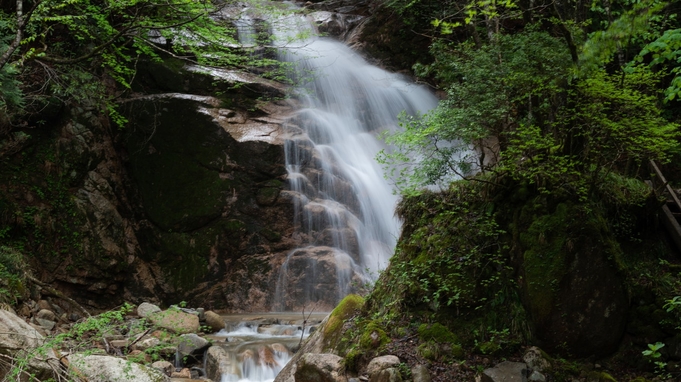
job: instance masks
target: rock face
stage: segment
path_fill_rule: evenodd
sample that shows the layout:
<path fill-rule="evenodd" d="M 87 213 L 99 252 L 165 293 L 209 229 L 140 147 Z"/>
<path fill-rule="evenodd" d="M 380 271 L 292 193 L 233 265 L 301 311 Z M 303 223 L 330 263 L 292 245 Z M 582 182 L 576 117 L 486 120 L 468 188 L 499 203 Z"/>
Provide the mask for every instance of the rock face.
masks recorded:
<path fill-rule="evenodd" d="M 282 268 L 280 273 L 282 289 L 277 290 L 276 300 L 281 305 L 279 310 L 293 310 L 304 305 L 308 301 L 319 301 L 319 304 L 333 299 L 328 296 L 336 296 L 339 300 L 350 291 L 339 289 L 339 279 L 346 278 L 361 283 L 361 277 L 355 271 L 352 265 L 352 259 L 345 253 L 330 247 L 320 246 L 322 247 L 310 247 L 298 249 L 289 256 L 287 262 Z M 328 306 L 320 306 L 320 309 L 330 311 L 335 307 L 329 304 Z M 310 295 L 314 290 L 321 291 L 319 295 Z"/>
<path fill-rule="evenodd" d="M 103 309 L 129 302 L 149 301 L 169 304 L 184 300 L 213 309 L 229 309 L 233 311 L 269 310 L 276 276 L 273 272 L 296 245 L 292 237 L 292 206 L 279 196 L 285 185 L 282 123 L 290 111 L 289 102 L 262 100 L 284 97 L 285 86 L 242 73 L 189 66 L 169 59 L 163 64 L 141 63 L 135 89 L 146 93 L 122 103 L 121 111 L 130 121 L 123 129 L 112 126 L 93 104 L 63 110 L 40 129 L 26 128 L 16 150 L 4 151 L 0 157 L 0 225 L 32 255 L 36 276 L 87 307 Z M 223 92 L 219 99 L 207 95 Z M 8 138 L 0 136 L 0 147 Z"/>
<path fill-rule="evenodd" d="M 141 98 L 131 102 L 129 112 L 134 122 L 125 141 L 129 154 L 130 173 L 139 190 L 147 220 L 140 223 L 145 238 L 142 242 L 143 259 L 149 265 L 146 272 L 154 275 L 156 286 L 164 296 L 176 294 L 179 290 L 187 291 L 195 303 L 234 310 L 268 310 L 271 302 L 267 299 L 274 277 L 271 273 L 291 243 L 282 238 L 290 232 L 290 204 L 277 197 L 284 186 L 283 143 L 281 125 L 284 119 L 273 115 L 251 118 L 244 111 L 222 108 L 225 102 L 211 97 L 172 93 Z M 285 107 L 272 105 L 272 111 L 285 113 Z"/>

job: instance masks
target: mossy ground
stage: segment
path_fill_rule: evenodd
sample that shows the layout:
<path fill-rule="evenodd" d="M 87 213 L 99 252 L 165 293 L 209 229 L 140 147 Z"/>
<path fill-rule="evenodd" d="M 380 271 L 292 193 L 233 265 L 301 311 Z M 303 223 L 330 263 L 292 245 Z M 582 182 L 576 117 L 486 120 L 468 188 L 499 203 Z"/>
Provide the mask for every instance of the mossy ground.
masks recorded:
<path fill-rule="evenodd" d="M 632 311 L 632 318 L 642 329 L 637 341 L 645 340 L 645 329 L 666 338 L 675 328 L 664 328 L 664 322 L 681 322 L 660 309 L 666 299 L 681 292 L 668 245 L 661 238 L 658 230 L 646 228 L 655 207 L 636 182 L 622 182 L 615 197 L 601 197 L 599 202 L 579 202 L 562 195 L 539 195 L 529 186 L 510 186 L 501 192 L 474 182 L 463 182 L 442 193 L 429 193 L 405 199 L 398 208 L 405 224 L 395 256 L 367 299 L 360 314 L 343 327 L 344 332 L 338 346 L 349 370 L 360 370 L 374 355 L 395 354 L 408 365 L 429 364 L 434 381 L 469 381 L 479 371 L 504 359 L 521 361 L 524 347 L 535 344 L 531 312 L 520 296 L 525 292 L 534 299 L 535 315 L 547 314 L 556 304 L 556 286 L 567 271 L 566 248 L 596 241 L 606 261 L 620 276 L 630 296 L 646 303 Z M 598 360 L 601 380 L 626 381 L 636 377 L 651 378 L 651 369 L 641 355 L 642 346 L 630 342 L 614 355 Z M 553 353 L 552 369 L 546 372 L 552 380 L 563 381 L 587 378 L 594 368 L 593 360 L 568 360 L 560 353 Z M 366 329 L 370 326 L 384 330 L 390 341 L 375 350 L 367 348 Z M 525 269 L 533 284 L 526 292 L 519 271 Z M 624 216 L 628 223 L 620 224 Z M 626 330 L 636 330 L 636 324 Z"/>

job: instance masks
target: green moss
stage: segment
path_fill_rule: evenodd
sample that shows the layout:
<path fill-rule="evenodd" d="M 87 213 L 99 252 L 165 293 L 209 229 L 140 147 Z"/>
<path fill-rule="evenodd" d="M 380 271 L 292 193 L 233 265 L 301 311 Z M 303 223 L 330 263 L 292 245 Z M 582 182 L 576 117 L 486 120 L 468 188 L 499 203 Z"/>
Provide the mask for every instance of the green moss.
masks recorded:
<path fill-rule="evenodd" d="M 587 376 L 587 381 L 592 382 L 616 382 L 618 381 L 609 374 L 605 372 L 590 372 Z"/>
<path fill-rule="evenodd" d="M 357 311 L 361 309 L 364 304 L 364 300 L 360 295 L 350 294 L 343 299 L 330 314 L 328 320 L 323 329 L 324 341 L 326 349 L 335 347 L 338 343 L 342 334 L 342 330 L 343 323 L 353 315 Z"/>
<path fill-rule="evenodd" d="M 451 346 L 451 356 L 455 358 L 456 359 L 463 359 L 465 355 L 465 352 L 461 345 L 456 344 Z"/>
<path fill-rule="evenodd" d="M 431 325 L 425 324 L 420 325 L 417 330 L 418 334 L 422 341 L 433 341 L 443 343 L 447 343 L 456 344 L 460 342 L 457 336 L 453 333 L 446 327 L 439 323 L 435 323 Z"/>
<path fill-rule="evenodd" d="M 356 348 L 349 351 L 344 358 L 343 362 L 345 367 L 347 371 L 358 372 L 359 362 L 363 355 L 363 352 Z"/>
<path fill-rule="evenodd" d="M 431 341 L 420 344 L 417 349 L 417 353 L 424 358 L 428 360 L 434 361 L 438 360 L 439 356 L 440 356 L 439 351 L 439 345 Z"/>
<path fill-rule="evenodd" d="M 558 284 L 567 271 L 566 266 L 567 261 L 565 248 L 568 237 L 568 229 L 570 222 L 568 216 L 568 205 L 561 203 L 556 208 L 554 213 L 534 219 L 527 232 L 520 234 L 520 240 L 523 246 L 528 249 L 524 252 L 524 266 L 527 291 L 535 317 L 548 317 L 554 305 L 554 294 Z"/>
<path fill-rule="evenodd" d="M 495 355 L 501 351 L 502 350 L 501 345 L 494 341 L 488 341 L 486 342 L 481 343 L 478 345 L 478 349 L 482 354 L 489 355 Z"/>
<path fill-rule="evenodd" d="M 362 334 L 360 338 L 360 346 L 364 349 L 377 349 L 386 344 L 390 342 L 390 338 L 388 337 L 385 331 L 377 321 L 370 321 L 364 328 Z"/>

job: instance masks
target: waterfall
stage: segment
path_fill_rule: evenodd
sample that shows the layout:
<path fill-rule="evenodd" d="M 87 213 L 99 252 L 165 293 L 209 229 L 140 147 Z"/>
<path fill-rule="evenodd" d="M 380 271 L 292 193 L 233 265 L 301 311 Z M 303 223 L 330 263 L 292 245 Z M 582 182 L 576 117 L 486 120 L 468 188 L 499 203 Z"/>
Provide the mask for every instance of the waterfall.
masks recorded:
<path fill-rule="evenodd" d="M 397 115 L 404 110 L 408 113 L 424 112 L 436 106 L 437 99 L 424 88 L 411 83 L 399 75 L 390 73 L 369 64 L 356 53 L 338 41 L 314 35 L 312 25 L 302 16 L 295 15 L 277 21 L 274 33 L 279 49 L 279 59 L 293 64 L 292 80 L 298 84 L 294 96 L 301 101 L 302 107 L 288 123 L 290 137 L 285 144 L 286 163 L 290 188 L 286 193 L 295 205 L 294 220 L 300 247 L 290 252 L 280 271 L 276 289 L 274 310 L 287 311 L 320 304 L 324 308 L 331 308 L 356 285 L 375 279 L 379 271 L 385 268 L 394 250 L 400 226 L 394 214 L 397 199 L 374 157 L 385 146 L 376 136 L 382 131 L 398 128 Z M 311 37 L 297 40 L 293 37 L 306 34 Z"/>

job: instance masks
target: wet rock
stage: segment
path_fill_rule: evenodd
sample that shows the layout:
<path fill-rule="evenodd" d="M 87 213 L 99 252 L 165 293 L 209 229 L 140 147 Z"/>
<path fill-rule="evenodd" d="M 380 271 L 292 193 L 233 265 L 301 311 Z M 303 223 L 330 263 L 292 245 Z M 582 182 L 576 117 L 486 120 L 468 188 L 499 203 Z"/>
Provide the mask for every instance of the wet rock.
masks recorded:
<path fill-rule="evenodd" d="M 206 324 L 211 328 L 213 332 L 217 332 L 225 328 L 225 322 L 223 318 L 218 314 L 212 311 L 208 311 L 204 312 Z"/>
<path fill-rule="evenodd" d="M 195 358 L 200 358 L 203 354 L 203 352 L 211 346 L 210 342 L 194 333 L 186 334 L 180 336 L 178 340 L 178 351 L 182 357 L 191 356 Z"/>
<path fill-rule="evenodd" d="M 428 368 L 424 365 L 416 365 L 411 369 L 413 382 L 431 382 L 431 379 L 430 374 Z"/>
<path fill-rule="evenodd" d="M 313 12 L 308 16 L 317 27 L 318 31 L 323 34 L 336 37 L 340 37 L 346 34 L 348 30 L 348 26 L 345 20 L 345 16 L 336 13 L 325 11 L 316 11 L 318 12 Z"/>
<path fill-rule="evenodd" d="M 171 378 L 174 378 L 191 379 L 191 372 L 188 368 L 184 368 L 179 371 L 172 372 L 171 374 Z"/>
<path fill-rule="evenodd" d="M 13 313 L 0 309 L 0 346 L 0 354 L 6 355 L 11 357 L 17 355 L 19 351 L 31 353 L 31 350 L 43 345 L 44 338 L 39 332 Z M 52 372 L 60 365 L 53 360 L 58 359 L 51 349 L 47 349 L 45 356 L 36 354 L 35 357 L 30 358 L 25 370 L 39 380 L 46 380 L 52 377 Z M 0 380 L 4 380 L 5 374 L 7 371 L 4 367 L 0 367 Z"/>
<path fill-rule="evenodd" d="M 296 382 L 343 382 L 347 379 L 343 376 L 342 369 L 342 358 L 336 355 L 330 354 L 318 354 L 306 353 L 301 357 L 297 363 L 297 367 L 294 376 Z"/>
<path fill-rule="evenodd" d="M 152 368 L 119 358 L 108 356 L 73 354 L 67 357 L 72 366 L 76 368 L 91 382 L 118 382 L 122 381 L 135 382 L 165 382 L 169 381 L 168 377 L 157 369 Z"/>
<path fill-rule="evenodd" d="M 147 317 L 153 324 L 161 328 L 167 329 L 178 334 L 196 333 L 199 329 L 199 323 L 198 316 L 186 313 L 176 310 L 168 310 L 160 312 L 154 313 Z"/>
<path fill-rule="evenodd" d="M 161 308 L 156 305 L 145 302 L 142 302 L 137 308 L 137 313 L 139 317 L 145 318 L 151 315 L 151 314 L 161 312 Z"/>
<path fill-rule="evenodd" d="M 346 253 L 331 247 L 321 246 L 296 249 L 288 258 L 287 262 L 282 268 L 282 274 L 286 276 L 280 303 L 282 310 L 300 310 L 311 301 L 321 304 L 328 304 L 327 310 L 332 310 L 335 305 L 335 296 L 339 296 L 339 279 L 356 280 L 359 284 L 361 277 L 356 270 L 354 260 Z M 324 291 L 311 296 L 309 291 Z M 333 301 L 329 301 L 330 297 L 334 297 Z"/>
<path fill-rule="evenodd" d="M 505 361 L 491 368 L 484 370 L 481 377 L 481 382 L 527 382 L 527 365 L 524 363 Z"/>
<path fill-rule="evenodd" d="M 278 343 L 274 343 L 270 345 L 271 349 L 279 356 L 286 355 L 290 355 L 290 351 L 285 345 Z"/>
<path fill-rule="evenodd" d="M 151 364 L 151 367 L 156 369 L 164 373 L 165 375 L 170 376 L 170 374 L 174 371 L 174 367 L 173 364 L 167 361 L 156 361 Z"/>
<path fill-rule="evenodd" d="M 390 368 L 397 367 L 400 363 L 399 357 L 392 355 L 387 355 L 374 358 L 370 361 L 367 367 L 366 372 L 370 377 L 382 370 Z"/>
<path fill-rule="evenodd" d="M 222 375 L 232 373 L 235 366 L 232 363 L 228 353 L 222 347 L 216 346 L 211 346 L 206 353 L 206 377 L 213 381 L 220 381 Z"/>

